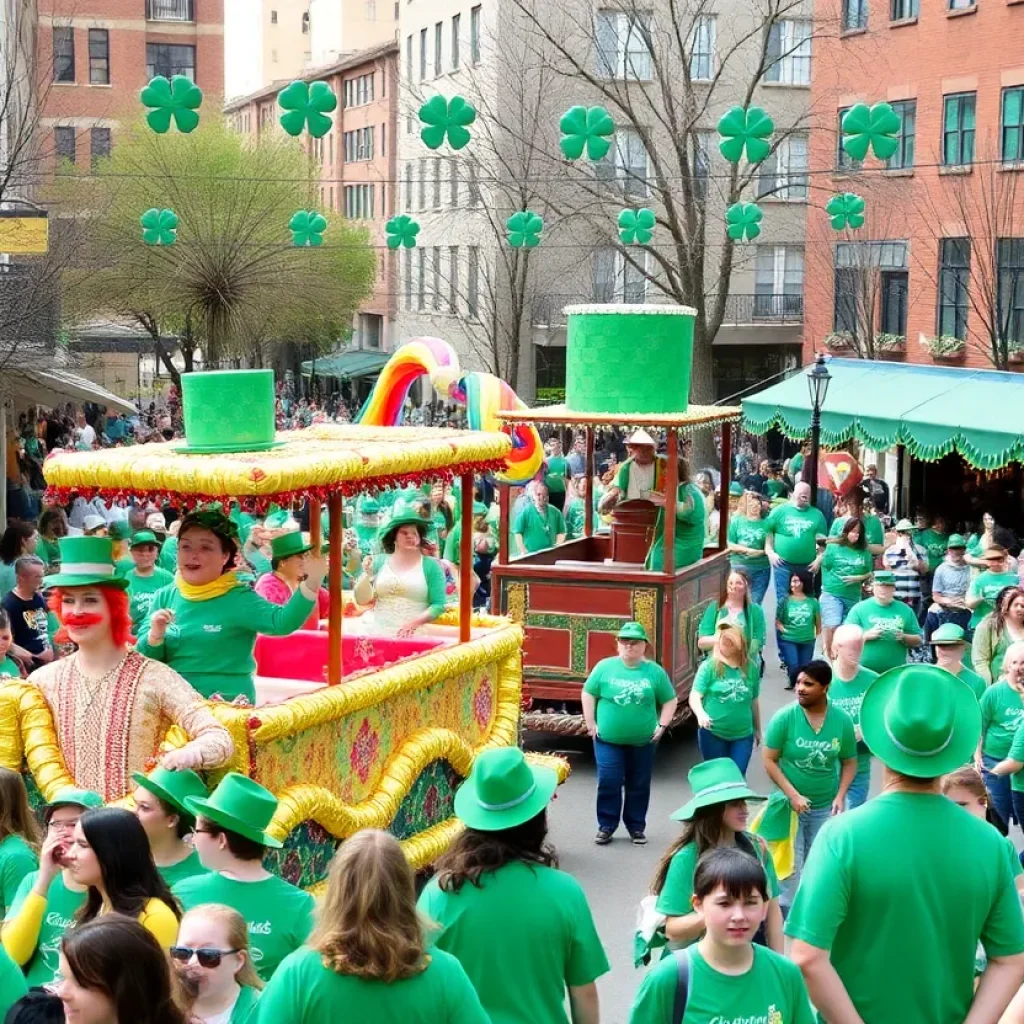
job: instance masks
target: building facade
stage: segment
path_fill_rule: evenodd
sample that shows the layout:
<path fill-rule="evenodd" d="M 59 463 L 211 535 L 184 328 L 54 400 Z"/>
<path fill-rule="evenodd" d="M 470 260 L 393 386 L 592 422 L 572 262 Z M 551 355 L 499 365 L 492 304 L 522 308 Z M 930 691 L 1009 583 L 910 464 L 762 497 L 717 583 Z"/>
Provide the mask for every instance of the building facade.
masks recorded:
<path fill-rule="evenodd" d="M 311 63 L 309 0 L 225 0 L 225 77 L 224 96 L 227 101 L 259 90 L 275 81 L 295 79 Z"/>

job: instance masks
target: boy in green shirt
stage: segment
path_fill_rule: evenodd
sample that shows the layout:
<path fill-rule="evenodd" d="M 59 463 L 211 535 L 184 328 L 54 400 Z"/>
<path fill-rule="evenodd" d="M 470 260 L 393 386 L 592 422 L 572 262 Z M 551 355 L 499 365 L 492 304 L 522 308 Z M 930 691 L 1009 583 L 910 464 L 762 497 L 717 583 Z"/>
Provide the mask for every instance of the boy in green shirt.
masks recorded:
<path fill-rule="evenodd" d="M 157 564 L 161 545 L 152 531 L 144 530 L 136 533 L 131 538 L 129 548 L 134 566 L 124 574 L 127 579 L 132 630 L 137 632 L 148 615 L 155 593 L 174 582 L 174 577 L 172 573 L 160 568 Z"/>

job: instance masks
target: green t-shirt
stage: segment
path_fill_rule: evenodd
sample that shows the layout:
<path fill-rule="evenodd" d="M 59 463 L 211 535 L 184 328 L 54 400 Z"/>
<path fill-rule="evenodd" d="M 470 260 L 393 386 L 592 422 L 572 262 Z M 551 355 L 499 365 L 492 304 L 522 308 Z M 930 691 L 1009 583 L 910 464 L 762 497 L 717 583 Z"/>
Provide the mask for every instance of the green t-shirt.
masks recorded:
<path fill-rule="evenodd" d="M 696 947 L 690 947 L 690 979 L 687 1002 L 682 1024 L 805 1024 L 813 1024 L 814 1018 L 804 981 L 798 967 L 785 957 L 761 945 L 753 945 L 753 964 L 747 972 L 739 976 L 722 974 L 709 965 Z M 630 1013 L 629 1024 L 671 1024 L 677 983 L 678 967 L 674 957 L 667 957 L 646 975 L 637 993 Z"/>
<path fill-rule="evenodd" d="M 568 472 L 568 463 L 564 457 L 556 456 L 547 459 L 547 472 L 545 478 L 545 483 L 549 490 L 557 495 L 564 495 L 565 491 Z"/>
<path fill-rule="evenodd" d="M 742 611 L 735 616 L 730 615 L 729 609 L 725 605 L 719 606 L 715 601 L 705 608 L 698 626 L 698 637 L 714 636 L 718 622 L 729 621 L 742 630 L 747 641 L 749 655 L 754 655 L 765 646 L 766 630 L 764 614 L 759 604 L 749 604 L 746 612 Z"/>
<path fill-rule="evenodd" d="M 201 863 L 197 853 L 194 849 L 185 859 L 171 866 L 157 866 L 157 870 L 163 878 L 168 887 L 173 887 L 186 879 L 207 874 L 208 870 Z"/>
<path fill-rule="evenodd" d="M 48 572 L 60 565 L 60 559 L 59 546 L 57 540 L 50 541 L 40 534 L 37 537 L 35 555 L 44 561 Z"/>
<path fill-rule="evenodd" d="M 1007 756 L 1011 759 L 1024 762 L 1024 730 L 1018 729 L 1014 734 L 1009 751 Z M 1011 775 L 1011 789 L 1018 792 L 1024 792 L 1024 769 L 1023 769 Z"/>
<path fill-rule="evenodd" d="M 939 533 L 929 528 L 918 534 L 914 541 L 928 553 L 929 570 L 933 572 L 942 562 L 946 556 L 949 534 Z"/>
<path fill-rule="evenodd" d="M 1024 703 L 1020 694 L 1015 691 L 1005 679 L 987 688 L 980 699 L 983 754 L 1002 760 L 1007 757 L 1024 714 Z"/>
<path fill-rule="evenodd" d="M 961 664 L 957 677 L 967 683 L 980 701 L 987 688 L 987 683 L 981 676 Z"/>
<path fill-rule="evenodd" d="M 803 796 L 809 800 L 812 809 L 829 808 L 839 791 L 840 761 L 856 757 L 857 751 L 853 719 L 830 701 L 819 732 L 813 730 L 802 707 L 796 702 L 779 709 L 769 722 L 763 741 L 764 747 L 780 751 L 779 766 L 787 780 Z"/>
<path fill-rule="evenodd" d="M 817 558 L 816 536 L 827 534 L 827 524 L 819 508 L 810 507 L 801 510 L 789 502 L 772 510 L 767 521 L 767 533 L 772 535 L 775 553 L 790 565 L 807 566 Z"/>
<path fill-rule="evenodd" d="M 695 563 L 703 557 L 706 529 L 707 513 L 704 495 L 695 484 L 689 482 L 678 485 L 677 498 L 674 553 L 674 564 L 676 570 Z M 665 508 L 659 508 L 654 539 L 645 564 L 650 571 L 662 571 L 664 566 Z M 678 509 L 678 505 L 685 503 L 685 507 L 681 514 Z"/>
<path fill-rule="evenodd" d="M 759 696 L 760 672 L 756 659 L 749 660 L 746 673 L 722 663 L 722 674 L 718 674 L 718 666 L 714 660 L 709 658 L 700 664 L 693 683 L 694 690 L 701 695 L 704 710 L 711 719 L 711 734 L 725 740 L 734 740 L 752 736 L 754 729 L 751 703 Z"/>
<path fill-rule="evenodd" d="M 867 548 L 860 549 L 841 544 L 828 544 L 822 563 L 822 592 L 851 601 L 859 601 L 862 596 L 862 582 L 844 583 L 842 577 L 847 576 L 862 576 L 871 572 L 873 567 L 873 557 Z"/>
<path fill-rule="evenodd" d="M 526 551 L 530 553 L 555 546 L 558 536 L 566 533 L 565 521 L 561 512 L 551 504 L 547 506 L 543 515 L 532 502 L 527 502 L 516 518 L 513 528 L 513 534 L 522 536 Z"/>
<path fill-rule="evenodd" d="M 973 628 L 978 625 L 982 618 L 994 610 L 994 602 L 1001 590 L 1008 586 L 1019 586 L 1020 581 L 1018 575 L 1013 573 L 995 573 L 985 570 L 971 581 L 966 597 L 980 597 L 984 599 L 973 609 L 969 625 Z"/>
<path fill-rule="evenodd" d="M 763 486 L 763 492 L 770 498 L 775 498 L 783 496 L 787 493 L 788 488 L 785 482 L 781 480 L 771 479 L 767 479 Z"/>
<path fill-rule="evenodd" d="M 854 813 L 835 816 L 819 832 L 808 856 L 786 927 L 786 934 L 830 953 L 830 959 L 862 1019 L 873 1024 L 961 1023 L 967 1016 L 974 994 L 974 956 L 979 938 L 989 957 L 1024 953 L 1024 921 L 1001 834 L 986 822 L 975 818 L 942 795 L 889 792 L 876 797 Z"/>
<path fill-rule="evenodd" d="M 34 953 L 23 967 L 28 985 L 37 986 L 52 983 L 59 967 L 59 951 L 62 938 L 66 930 L 73 925 L 75 915 L 86 899 L 86 892 L 74 892 L 66 888 L 62 872 L 53 879 L 47 894 L 46 909 Z M 6 916 L 10 919 L 16 915 L 36 883 L 38 871 L 33 871 L 23 879 Z"/>
<path fill-rule="evenodd" d="M 379 1024 L 491 1024 L 471 983 L 458 960 L 442 951 L 432 952 L 424 970 L 406 979 L 390 983 L 339 974 L 324 966 L 320 954 L 311 948 L 304 947 L 287 957 L 263 992 L 248 1024 L 325 1024 L 346 1021 Z"/>
<path fill-rule="evenodd" d="M 28 985 L 22 972 L 4 950 L 0 946 L 0 1020 L 6 1019 L 7 1013 L 14 1004 L 28 992 Z"/>
<path fill-rule="evenodd" d="M 665 670 L 657 663 L 644 659 L 636 668 L 628 668 L 618 656 L 602 659 L 591 672 L 584 686 L 584 691 L 596 698 L 596 715 L 598 736 L 603 742 L 641 747 L 650 741 L 658 725 L 658 716 L 663 705 L 677 696 Z"/>
<path fill-rule="evenodd" d="M 159 567 L 173 574 L 177 571 L 178 538 L 175 536 L 167 536 L 163 542 L 157 562 Z"/>
<path fill-rule="evenodd" d="M 8 656 L 0 657 L 0 678 L 9 677 L 16 679 L 20 678 L 21 673 L 18 663 Z"/>
<path fill-rule="evenodd" d="M 174 576 L 169 572 L 156 566 L 150 576 L 140 576 L 134 569 L 125 574 L 129 584 L 128 589 L 130 605 L 130 612 L 133 630 L 137 630 L 148 616 L 154 595 L 164 587 L 174 583 Z"/>
<path fill-rule="evenodd" d="M 780 638 L 795 643 L 813 643 L 816 637 L 816 625 L 820 618 L 820 606 L 818 600 L 812 597 L 796 600 L 791 596 L 784 599 L 778 611 L 777 621 L 781 623 Z"/>
<path fill-rule="evenodd" d="M 38 856 L 20 835 L 10 835 L 0 842 L 0 921 L 7 916 L 7 912 L 12 906 L 21 883 L 28 874 L 36 872 L 38 868 Z"/>
<path fill-rule="evenodd" d="M 835 663 L 833 663 L 833 675 L 828 694 L 829 703 L 844 710 L 850 717 L 856 727 L 860 724 L 860 712 L 864 694 L 871 683 L 879 674 L 861 666 L 852 680 L 846 681 L 839 678 Z M 862 740 L 857 743 L 858 757 L 858 772 L 870 769 L 871 753 Z"/>
<path fill-rule="evenodd" d="M 441 928 L 435 939 L 436 947 L 455 956 L 468 974 L 492 1023 L 566 1024 L 566 988 L 587 985 L 608 971 L 609 964 L 600 940 L 583 889 L 575 879 L 557 869 L 515 861 L 482 876 L 480 887 L 468 882 L 457 892 L 442 892 L 435 879 L 430 881 L 419 898 L 419 910 Z"/>
<path fill-rule="evenodd" d="M 884 527 L 880 519 L 876 515 L 861 516 L 864 527 L 864 533 L 867 545 L 884 545 Z M 841 535 L 843 527 L 850 517 L 842 516 L 835 519 L 829 532 L 829 537 L 837 537 Z"/>
<path fill-rule="evenodd" d="M 865 640 L 861 661 L 863 666 L 878 673 L 905 664 L 908 648 L 896 635 L 902 633 L 921 635 L 921 627 L 909 606 L 901 601 L 894 601 L 884 606 L 873 597 L 858 602 L 848 613 L 846 623 L 860 626 L 865 632 L 878 626 L 883 632 L 878 639 Z"/>
<path fill-rule="evenodd" d="M 735 568 L 744 568 L 753 570 L 769 568 L 771 563 L 763 553 L 767 528 L 767 519 L 753 519 L 738 515 L 730 518 L 727 536 L 729 542 L 760 550 L 762 554 L 757 556 L 734 552 L 730 552 L 730 565 Z"/>
<path fill-rule="evenodd" d="M 567 539 L 572 539 L 583 537 L 585 533 L 585 499 L 580 497 L 573 497 L 569 502 L 565 515 L 567 534 Z"/>
<path fill-rule="evenodd" d="M 313 927 L 314 899 L 310 894 L 276 876 L 272 876 L 257 882 L 240 882 L 215 872 L 209 872 L 180 881 L 172 890 L 186 911 L 205 903 L 219 903 L 232 907 L 244 917 L 249 928 L 252 961 L 261 977 L 268 982 L 283 959 L 306 941 Z"/>

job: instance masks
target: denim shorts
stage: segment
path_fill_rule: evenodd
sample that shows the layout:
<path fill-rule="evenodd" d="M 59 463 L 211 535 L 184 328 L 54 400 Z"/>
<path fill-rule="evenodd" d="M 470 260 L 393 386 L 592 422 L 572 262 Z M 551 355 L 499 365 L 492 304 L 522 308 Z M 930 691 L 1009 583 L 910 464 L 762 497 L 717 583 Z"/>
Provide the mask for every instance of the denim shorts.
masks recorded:
<path fill-rule="evenodd" d="M 855 602 L 824 592 L 820 596 L 819 602 L 821 614 L 822 625 L 831 628 L 841 625 Z"/>

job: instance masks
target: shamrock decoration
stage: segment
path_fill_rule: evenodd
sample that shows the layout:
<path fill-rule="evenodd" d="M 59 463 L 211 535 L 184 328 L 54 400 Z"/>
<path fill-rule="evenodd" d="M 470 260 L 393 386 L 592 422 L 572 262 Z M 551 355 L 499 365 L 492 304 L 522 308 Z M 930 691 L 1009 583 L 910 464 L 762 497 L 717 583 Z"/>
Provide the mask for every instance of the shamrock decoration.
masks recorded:
<path fill-rule="evenodd" d="M 730 206 L 726 213 L 727 233 L 728 237 L 734 240 L 754 240 L 760 233 L 760 222 L 763 216 L 762 210 L 754 203 L 745 203 L 739 202 Z"/>
<path fill-rule="evenodd" d="M 337 98 L 328 85 L 321 81 L 310 83 L 299 81 L 294 81 L 278 94 L 278 104 L 285 112 L 280 115 L 279 120 L 283 129 L 291 136 L 299 136 L 305 127 L 311 136 L 318 139 L 323 136 L 331 129 L 332 121 L 328 114 L 337 107 Z"/>
<path fill-rule="evenodd" d="M 421 131 L 421 139 L 427 147 L 433 150 L 439 149 L 447 137 L 451 149 L 458 150 L 464 147 L 470 139 L 468 128 L 476 119 L 476 109 L 461 96 L 455 96 L 449 101 L 437 94 L 420 108 L 419 117 L 425 126 Z"/>
<path fill-rule="evenodd" d="M 419 224 L 406 215 L 399 215 L 390 219 L 386 224 L 387 245 L 389 249 L 396 249 L 400 247 L 413 248 L 416 244 L 416 237 L 420 229 Z"/>
<path fill-rule="evenodd" d="M 860 228 L 864 223 L 864 216 L 865 202 L 863 198 L 853 193 L 835 194 L 828 202 L 825 209 L 835 230 L 852 229 Z"/>
<path fill-rule="evenodd" d="M 732 108 L 723 115 L 718 124 L 718 130 L 721 136 L 720 150 L 725 159 L 733 163 L 739 163 L 745 152 L 748 162 L 755 163 L 762 161 L 770 152 L 770 145 L 768 141 L 774 130 L 774 123 L 764 110 L 758 107 L 746 109 L 737 106 Z"/>
<path fill-rule="evenodd" d="M 600 106 L 589 107 L 574 106 L 564 113 L 560 120 L 560 128 L 563 134 L 560 145 L 564 156 L 570 160 L 578 159 L 585 152 L 590 161 L 599 161 L 608 153 L 615 128 L 614 122 L 606 109 Z"/>
<path fill-rule="evenodd" d="M 322 215 L 314 211 L 299 210 L 294 213 L 289 222 L 289 229 L 292 233 L 294 246 L 303 246 L 318 247 L 322 245 L 323 234 L 327 227 L 327 221 Z"/>
<path fill-rule="evenodd" d="M 166 133 L 169 129 L 172 118 L 178 130 L 183 133 L 189 133 L 197 127 L 200 117 L 196 112 L 202 103 L 203 95 L 201 89 L 184 75 L 176 75 L 169 81 L 165 76 L 156 76 L 141 90 L 140 99 L 144 106 L 151 108 L 145 117 L 149 127 L 158 134 Z"/>
<path fill-rule="evenodd" d="M 899 145 L 898 136 L 903 122 L 888 103 L 880 102 L 870 108 L 865 104 L 856 104 L 844 115 L 841 126 L 843 135 L 842 148 L 854 160 L 863 160 L 870 148 L 878 160 L 886 160 L 893 156 Z"/>
<path fill-rule="evenodd" d="M 625 244 L 634 244 L 647 245 L 651 240 L 656 221 L 654 212 L 646 207 L 635 210 L 625 209 L 621 211 L 618 218 L 619 236 L 621 241 Z"/>
<path fill-rule="evenodd" d="M 506 222 L 507 239 L 509 246 L 517 248 L 535 248 L 539 243 L 544 224 L 542 217 L 530 210 L 514 213 Z"/>
<path fill-rule="evenodd" d="M 178 216 L 170 209 L 161 209 L 153 208 L 148 210 L 139 218 L 143 231 L 143 240 L 147 245 L 156 246 L 169 246 L 174 244 L 176 240 L 178 223 Z"/>

